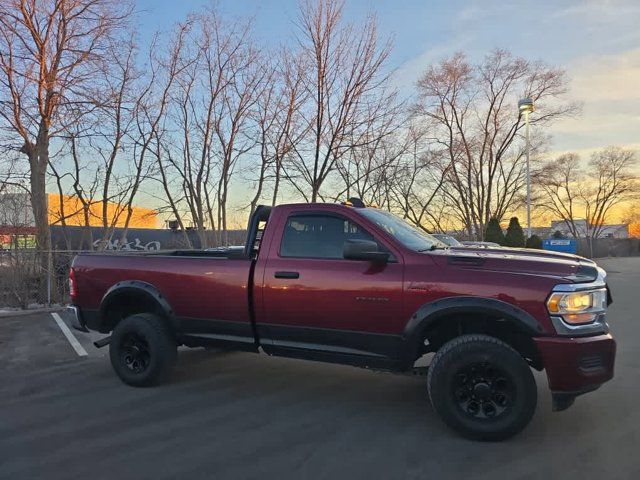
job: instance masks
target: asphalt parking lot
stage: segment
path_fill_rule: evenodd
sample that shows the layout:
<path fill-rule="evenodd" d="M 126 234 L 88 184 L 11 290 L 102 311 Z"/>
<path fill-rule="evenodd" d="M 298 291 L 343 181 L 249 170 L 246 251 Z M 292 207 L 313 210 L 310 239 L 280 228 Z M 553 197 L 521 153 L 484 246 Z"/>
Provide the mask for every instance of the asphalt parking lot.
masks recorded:
<path fill-rule="evenodd" d="M 508 442 L 489 444 L 462 440 L 442 425 L 427 402 L 424 378 L 370 372 L 355 368 L 240 353 L 220 353 L 197 350 L 181 351 L 179 364 L 168 383 L 152 389 L 136 389 L 123 385 L 111 371 L 107 348 L 97 350 L 91 343 L 95 335 L 72 331 L 88 355 L 79 356 L 49 313 L 0 319 L 0 478 L 284 478 L 307 479 L 364 478 L 386 479 L 467 478 L 532 478 L 640 479 L 640 407 L 640 318 L 635 301 L 640 293 L 640 257 L 600 261 L 607 270 L 614 297 L 609 319 L 618 343 L 616 378 L 598 391 L 578 399 L 570 410 L 553 414 L 544 374 L 538 374 L 539 405 L 532 423 L 523 433 Z"/>

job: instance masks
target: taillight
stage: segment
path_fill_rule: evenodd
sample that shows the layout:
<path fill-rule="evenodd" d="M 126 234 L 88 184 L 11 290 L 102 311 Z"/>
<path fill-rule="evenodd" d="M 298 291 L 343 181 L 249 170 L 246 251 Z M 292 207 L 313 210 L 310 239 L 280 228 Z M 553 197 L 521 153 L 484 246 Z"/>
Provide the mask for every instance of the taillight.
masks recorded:
<path fill-rule="evenodd" d="M 71 267 L 69 274 L 69 289 L 70 295 L 72 302 L 74 302 L 77 296 L 77 290 L 75 274 L 75 270 Z"/>

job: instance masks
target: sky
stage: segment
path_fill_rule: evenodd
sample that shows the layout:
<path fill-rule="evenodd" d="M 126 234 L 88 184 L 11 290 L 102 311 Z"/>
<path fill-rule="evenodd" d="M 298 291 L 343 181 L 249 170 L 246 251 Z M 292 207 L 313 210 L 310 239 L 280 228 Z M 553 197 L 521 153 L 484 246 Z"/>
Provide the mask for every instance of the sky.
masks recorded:
<path fill-rule="evenodd" d="M 570 79 L 568 99 L 582 102 L 582 113 L 578 117 L 559 120 L 545 132 L 551 136 L 546 155 L 553 156 L 568 152 L 577 152 L 586 160 L 593 151 L 612 145 L 640 150 L 640 0 L 359 0 L 345 0 L 345 21 L 358 25 L 370 13 L 376 14 L 380 38 L 392 40 L 393 49 L 388 62 L 394 84 L 405 98 L 413 94 L 416 81 L 429 65 L 460 51 L 477 61 L 496 48 L 504 48 L 529 60 L 541 60 L 552 66 L 564 69 Z M 298 0 L 135 0 L 140 16 L 139 33 L 143 42 L 150 39 L 156 31 L 168 32 L 176 20 L 184 20 L 189 12 L 213 4 L 230 19 L 252 19 L 257 43 L 269 48 L 295 41 L 295 23 L 298 13 Z M 236 227 L 244 225 L 249 195 L 248 185 L 236 184 L 232 186 L 231 216 Z M 144 194 L 138 201 L 146 205 L 148 201 Z"/>
<path fill-rule="evenodd" d="M 346 20 L 355 23 L 362 22 L 368 13 L 376 13 L 381 38 L 391 38 L 394 47 L 388 63 L 393 72 L 393 83 L 406 95 L 410 94 L 417 79 L 427 66 L 458 51 L 463 51 L 473 59 L 480 59 L 494 48 L 505 48 L 517 55 L 565 69 L 570 79 L 570 97 L 583 103 L 582 113 L 579 117 L 561 120 L 548 131 L 552 135 L 551 154 L 572 151 L 587 155 L 594 150 L 609 145 L 640 148 L 640 0 L 532 0 L 524 1 L 488 0 L 346 0 L 345 11 Z M 219 0 L 214 4 L 231 18 L 252 18 L 258 43 L 267 46 L 274 46 L 293 41 L 298 0 Z M 211 3 L 203 0 L 137 0 L 136 4 L 141 14 L 141 37 L 148 38 L 157 30 L 169 30 L 175 20 L 184 18 L 189 12 Z"/>

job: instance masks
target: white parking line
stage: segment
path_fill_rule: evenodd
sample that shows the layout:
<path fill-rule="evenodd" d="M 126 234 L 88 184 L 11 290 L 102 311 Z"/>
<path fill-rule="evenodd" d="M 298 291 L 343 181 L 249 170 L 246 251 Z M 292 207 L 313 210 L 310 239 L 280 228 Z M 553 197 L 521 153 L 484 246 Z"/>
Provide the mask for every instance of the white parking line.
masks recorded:
<path fill-rule="evenodd" d="M 79 342 L 73 334 L 65 323 L 57 313 L 53 312 L 51 314 L 57 324 L 66 338 L 79 356 L 86 356 L 88 355 L 86 351 Z"/>

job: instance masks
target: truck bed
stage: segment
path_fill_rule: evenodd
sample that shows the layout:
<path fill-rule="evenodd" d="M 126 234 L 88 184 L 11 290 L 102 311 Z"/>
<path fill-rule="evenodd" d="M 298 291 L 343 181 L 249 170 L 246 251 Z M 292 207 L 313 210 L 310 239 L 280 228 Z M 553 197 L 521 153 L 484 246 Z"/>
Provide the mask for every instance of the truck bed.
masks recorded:
<path fill-rule="evenodd" d="M 180 250 L 137 253 L 91 253 L 77 255 L 73 265 L 74 273 L 78 286 L 78 305 L 88 315 L 97 314 L 100 304 L 110 288 L 122 282 L 144 282 L 154 286 L 168 302 L 182 330 L 191 333 L 211 331 L 211 322 L 236 323 L 230 328 L 240 326 L 241 330 L 251 331 L 249 312 L 249 278 L 253 260 L 244 257 L 233 249 L 184 251 Z"/>

